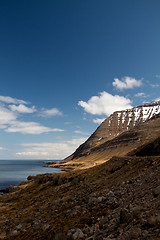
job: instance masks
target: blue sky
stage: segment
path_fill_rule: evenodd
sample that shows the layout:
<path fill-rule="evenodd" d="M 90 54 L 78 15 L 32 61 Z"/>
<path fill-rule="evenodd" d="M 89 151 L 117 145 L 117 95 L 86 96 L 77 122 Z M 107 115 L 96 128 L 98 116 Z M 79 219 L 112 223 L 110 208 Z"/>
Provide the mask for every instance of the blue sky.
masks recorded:
<path fill-rule="evenodd" d="M 103 119 L 107 118 L 113 111 L 120 110 L 143 104 L 160 98 L 160 10 L 160 0 L 154 0 L 76 0 L 43 0 L 13 1 L 12 0 L 0 1 L 0 159 L 62 159 L 70 154 L 93 133 Z"/>

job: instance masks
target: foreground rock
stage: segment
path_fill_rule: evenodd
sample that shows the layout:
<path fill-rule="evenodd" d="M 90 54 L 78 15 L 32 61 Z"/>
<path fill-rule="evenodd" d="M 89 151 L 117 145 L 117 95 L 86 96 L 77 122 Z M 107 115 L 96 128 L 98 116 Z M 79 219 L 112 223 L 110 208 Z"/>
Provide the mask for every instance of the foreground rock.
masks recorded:
<path fill-rule="evenodd" d="M 28 182 L 12 192 L 0 196 L 0 239 L 17 240 L 24 239 L 51 240 L 56 239 L 63 240 L 93 239 L 97 240 L 114 239 L 124 240 L 131 239 L 160 239 L 160 193 L 159 189 L 160 181 L 160 156 L 138 157 L 129 156 L 127 157 L 115 157 L 106 163 L 89 169 L 77 171 L 51 174 L 40 175 L 36 177 L 30 177 Z"/>

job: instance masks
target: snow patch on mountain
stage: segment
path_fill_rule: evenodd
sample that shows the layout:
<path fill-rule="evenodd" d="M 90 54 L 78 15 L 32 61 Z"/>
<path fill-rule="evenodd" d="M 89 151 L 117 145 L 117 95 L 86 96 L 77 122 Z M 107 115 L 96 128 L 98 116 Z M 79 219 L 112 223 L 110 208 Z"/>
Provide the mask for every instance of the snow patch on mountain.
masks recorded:
<path fill-rule="evenodd" d="M 154 103 L 148 104 L 130 109 L 129 109 L 122 111 L 118 111 L 112 114 L 114 115 L 116 113 L 117 115 L 117 125 L 120 126 L 120 125 L 123 126 L 125 125 L 129 127 L 131 126 L 135 126 L 136 124 L 140 122 L 144 122 L 148 120 L 154 116 L 155 115 L 159 113 L 160 113 L 160 102 L 156 102 Z M 111 125 L 111 122 L 113 118 L 114 117 L 110 118 L 109 125 Z"/>

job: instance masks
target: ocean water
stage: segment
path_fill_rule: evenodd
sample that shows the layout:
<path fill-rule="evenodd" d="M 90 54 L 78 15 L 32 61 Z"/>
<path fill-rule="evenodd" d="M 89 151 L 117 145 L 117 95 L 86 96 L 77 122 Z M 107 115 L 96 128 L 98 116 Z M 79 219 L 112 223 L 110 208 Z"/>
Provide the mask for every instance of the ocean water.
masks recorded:
<path fill-rule="evenodd" d="M 42 161 L 40 160 L 0 160 L 0 190 L 10 186 L 14 186 L 19 184 L 23 181 L 27 180 L 27 177 L 30 175 L 35 175 L 39 174 L 48 173 L 60 172 L 63 171 L 57 168 L 53 168 L 43 167 L 47 165 Z"/>

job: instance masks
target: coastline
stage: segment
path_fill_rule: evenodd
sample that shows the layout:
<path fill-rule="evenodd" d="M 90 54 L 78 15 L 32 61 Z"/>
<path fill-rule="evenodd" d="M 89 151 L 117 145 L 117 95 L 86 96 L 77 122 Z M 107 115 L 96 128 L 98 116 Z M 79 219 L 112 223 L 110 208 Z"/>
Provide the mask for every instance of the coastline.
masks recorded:
<path fill-rule="evenodd" d="M 0 195 L 3 195 L 5 193 L 9 193 L 14 191 L 18 189 L 19 186 L 25 185 L 28 181 L 28 180 L 32 178 L 32 179 L 37 176 L 42 175 L 58 173 L 66 171 L 67 170 L 58 168 L 59 170 L 60 171 L 50 172 L 44 172 L 43 174 L 43 171 L 38 173 L 29 174 L 23 177 L 25 178 L 20 180 L 14 179 L 12 181 L 8 182 L 6 178 L 6 181 L 4 183 L 0 184 Z M 48 161 L 43 161 L 42 159 L 41 163 L 43 163 L 43 165 L 39 167 L 43 168 L 42 169 L 42 171 L 44 167 L 48 167 L 46 162 L 50 162 Z M 18 160 L 8 160 L 11 161 L 20 161 Z M 45 162 L 46 165 L 44 165 Z M 8 184 L 6 183 L 7 181 L 8 183 Z M 36 159 L 35 161 L 37 161 Z M 55 168 L 57 168 L 56 166 Z"/>
<path fill-rule="evenodd" d="M 60 161 L 45 161 L 43 162 L 47 165 L 43 167 L 54 168 L 56 168 L 61 169 L 61 170 L 66 172 L 72 170 L 73 170 L 75 165 L 72 166 L 68 165 L 64 165 L 64 164 L 63 160 L 58 160 Z"/>
<path fill-rule="evenodd" d="M 69 240 L 68 236 L 73 236 L 79 232 L 83 235 L 83 239 L 94 238 L 98 233 L 99 239 L 108 238 L 112 233 L 113 239 L 125 239 L 126 233 L 136 232 L 136 239 L 150 238 L 151 239 L 158 239 L 159 230 L 159 215 L 156 215 L 159 204 L 159 198 L 160 194 L 158 181 L 160 166 L 160 156 L 139 157 L 131 156 L 114 157 L 109 161 L 105 163 L 89 169 L 49 174 L 42 174 L 35 176 L 29 176 L 27 181 L 16 187 L 9 192 L 0 196 L 1 203 L 0 207 L 2 219 L 0 233 L 6 240 L 35 239 L 43 240 L 44 239 L 57 239 L 53 236 L 58 236 L 58 239 Z M 154 221 L 150 222 L 155 215 Z M 137 225 L 140 230 L 137 232 Z M 118 229 L 122 229 L 121 233 Z M 132 201 L 132 204 L 127 204 Z M 148 227 L 147 230 L 143 227 Z"/>

